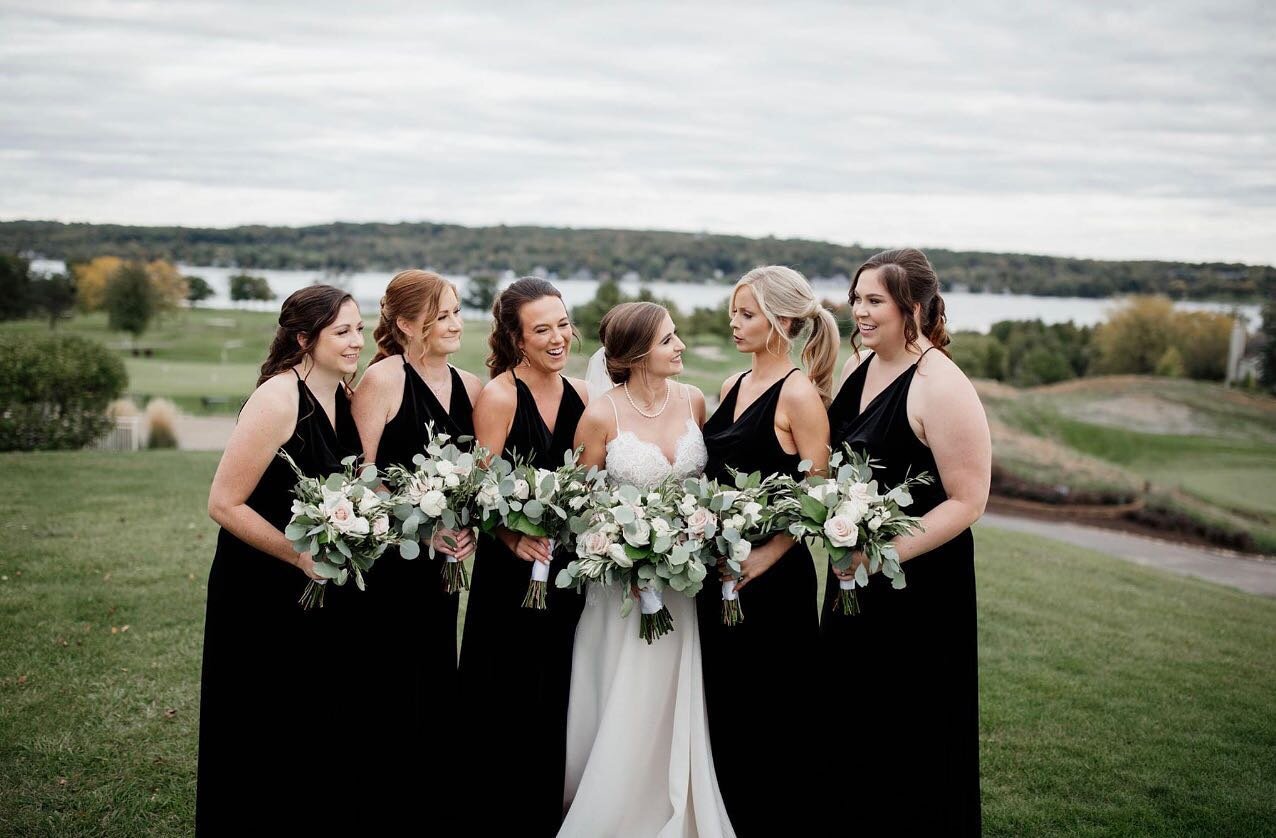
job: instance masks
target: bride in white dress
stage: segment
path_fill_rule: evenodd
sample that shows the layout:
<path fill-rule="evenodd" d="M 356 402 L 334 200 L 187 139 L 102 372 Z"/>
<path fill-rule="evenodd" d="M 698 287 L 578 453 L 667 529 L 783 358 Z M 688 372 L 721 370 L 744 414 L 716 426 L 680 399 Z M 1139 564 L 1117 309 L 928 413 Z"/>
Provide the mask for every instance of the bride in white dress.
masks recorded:
<path fill-rule="evenodd" d="M 620 616 L 621 597 L 632 593 L 591 585 L 575 639 L 568 720 L 565 816 L 559 836 L 634 838 L 715 838 L 734 835 L 716 781 L 709 742 L 695 601 L 680 593 L 666 589 L 663 601 L 674 619 L 674 630 L 649 645 L 639 637 L 637 607 L 624 620 Z M 669 380 L 682 371 L 682 345 L 667 310 L 651 302 L 616 305 L 599 326 L 606 353 L 606 374 L 596 369 L 600 355 L 591 364 L 591 401 L 577 428 L 576 446 L 584 445 L 582 462 L 606 467 L 611 483 L 650 488 L 672 475 L 699 476 L 708 458 L 700 428 L 705 418 L 704 397 L 697 389 Z"/>

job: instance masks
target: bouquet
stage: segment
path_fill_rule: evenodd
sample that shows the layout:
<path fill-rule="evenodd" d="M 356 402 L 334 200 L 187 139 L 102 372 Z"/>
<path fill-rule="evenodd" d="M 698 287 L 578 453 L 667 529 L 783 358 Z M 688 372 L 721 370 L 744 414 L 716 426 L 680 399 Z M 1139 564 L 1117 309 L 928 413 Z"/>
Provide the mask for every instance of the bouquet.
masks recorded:
<path fill-rule="evenodd" d="M 693 596 L 699 591 L 707 574 L 703 558 L 708 548 L 703 523 L 692 520 L 699 506 L 693 499 L 680 507 L 677 500 L 690 494 L 671 480 L 645 493 L 632 486 L 622 486 L 611 492 L 595 493 L 593 509 L 576 541 L 576 558 L 555 580 L 559 587 L 581 586 L 588 581 L 617 584 L 637 590 L 641 613 L 639 635 L 649 644 L 674 629 L 673 619 L 662 599 L 666 587 Z M 633 598 L 623 598 L 621 618 L 632 612 Z"/>
<path fill-rule="evenodd" d="M 778 491 L 779 475 L 770 475 L 764 480 L 759 473 L 745 474 L 733 471 L 734 486 L 726 486 L 702 477 L 698 481 L 688 480 L 685 486 L 687 493 L 679 504 L 681 510 L 691 523 L 693 530 L 703 533 L 703 538 L 714 545 L 716 556 L 722 556 L 733 576 L 721 579 L 722 623 L 728 626 L 739 625 L 744 617 L 736 590 L 736 582 L 741 570 L 741 562 L 749 556 L 754 542 L 771 534 L 776 528 L 772 523 L 771 497 Z"/>
<path fill-rule="evenodd" d="M 476 498 L 486 476 L 480 465 L 489 454 L 481 447 L 465 452 L 449 441 L 450 435 L 443 433 L 435 434 L 431 423 L 425 453 L 413 456 L 414 469 L 391 465 L 385 472 L 386 482 L 396 490 L 393 507 L 396 529 L 400 536 L 400 556 L 408 561 L 420 555 L 420 543 L 423 539 L 428 546 L 431 559 L 435 557 L 434 536 L 438 530 L 455 530 L 474 527 L 477 522 Z M 449 595 L 469 588 L 469 580 L 464 563 L 454 555 L 447 555 L 441 571 L 443 588 Z M 444 535 L 444 542 L 454 549 L 457 541 L 449 535 Z M 455 441 L 462 444 L 473 441 L 471 436 L 461 436 Z"/>
<path fill-rule="evenodd" d="M 579 450 L 565 453 L 564 464 L 555 470 L 541 469 L 521 460 L 512 466 L 502 459 L 493 464 L 496 478 L 479 491 L 485 528 L 491 529 L 498 523 L 515 532 L 549 539 L 551 556 L 560 544 L 570 547 L 574 544 L 576 533 L 584 530 L 587 507 L 593 495 L 605 490 L 605 471 L 594 467 L 587 468 L 578 464 Z M 528 588 L 522 604 L 526 608 L 544 611 L 547 607 L 547 587 L 550 565 L 536 560 L 533 564 Z"/>
<path fill-rule="evenodd" d="M 398 537 L 390 524 L 391 500 L 389 495 L 375 491 L 379 483 L 376 467 L 369 465 L 356 472 L 356 457 L 352 456 L 342 459 L 343 471 L 331 474 L 323 480 L 305 475 L 286 451 L 280 448 L 278 455 L 287 462 L 297 475 L 291 519 L 284 532 L 296 551 L 310 553 L 314 562 L 315 573 L 323 579 L 309 581 L 299 601 L 304 610 L 322 607 L 326 581 L 343 586 L 352 574 L 360 591 L 366 588 L 363 576 L 388 546 L 397 543 Z"/>
<path fill-rule="evenodd" d="M 912 503 L 910 488 L 934 482 L 926 472 L 908 478 L 883 494 L 872 473 L 876 463 L 845 446 L 844 451 L 835 452 L 830 459 L 829 468 L 832 478 L 810 477 L 799 483 L 787 477 L 789 491 L 776 502 L 777 511 L 793 536 L 804 541 L 814 556 L 826 558 L 837 570 L 845 571 L 852 566 L 855 550 L 865 553 L 867 564 L 856 567 L 854 580 L 839 580 L 839 593 L 833 609 L 848 615 L 859 614 L 855 587 L 867 588 L 870 574 L 882 571 L 896 589 L 905 588 L 905 576 L 892 540 L 897 536 L 922 530 L 920 519 L 906 515 L 900 511 Z"/>

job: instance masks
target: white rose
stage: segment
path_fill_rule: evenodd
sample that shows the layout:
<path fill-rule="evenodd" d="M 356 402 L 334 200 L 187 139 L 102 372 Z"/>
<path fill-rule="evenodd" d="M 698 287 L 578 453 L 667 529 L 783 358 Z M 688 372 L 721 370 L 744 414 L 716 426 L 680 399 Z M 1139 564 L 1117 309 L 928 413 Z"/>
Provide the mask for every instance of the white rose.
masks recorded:
<path fill-rule="evenodd" d="M 749 556 L 752 548 L 752 543 L 744 539 L 743 538 L 731 545 L 731 558 L 738 562 L 742 561 Z"/>
<path fill-rule="evenodd" d="M 606 532 L 599 530 L 589 532 L 585 535 L 581 542 L 586 552 L 591 555 L 602 556 L 608 554 L 608 550 L 612 545 L 612 541 Z"/>
<path fill-rule="evenodd" d="M 446 507 L 446 499 L 442 492 L 435 490 L 431 490 L 424 495 L 419 503 L 419 507 L 424 514 L 433 519 L 439 518 Z"/>
<path fill-rule="evenodd" d="M 378 536 L 383 536 L 387 534 L 389 530 L 389 518 L 385 515 L 381 515 L 375 519 L 372 525 L 372 534 Z"/>
<path fill-rule="evenodd" d="M 857 524 L 868 514 L 868 505 L 856 498 L 851 498 L 842 502 L 835 511 L 835 516 L 846 518 L 853 524 Z"/>
<path fill-rule="evenodd" d="M 480 487 L 476 497 L 479 506 L 485 509 L 491 509 L 496 507 L 500 499 L 499 489 L 495 483 L 487 482 Z"/>
<path fill-rule="evenodd" d="M 444 479 L 444 486 L 450 488 L 459 486 L 460 478 L 456 473 L 448 474 Z"/>
<path fill-rule="evenodd" d="M 370 530 L 370 525 L 368 519 L 357 515 L 349 524 L 348 528 L 342 531 L 347 534 L 357 536 L 364 536 L 368 534 Z"/>
<path fill-rule="evenodd" d="M 746 529 L 747 522 L 743 515 L 735 514 L 728 518 L 724 522 L 724 528 L 729 528 L 734 529 L 738 532 L 742 532 Z"/>
<path fill-rule="evenodd" d="M 808 496 L 816 500 L 822 504 L 830 493 L 837 490 L 836 484 L 829 482 L 809 486 L 806 491 Z"/>
<path fill-rule="evenodd" d="M 650 542 L 651 526 L 646 520 L 639 519 L 634 521 L 631 525 L 627 526 L 623 532 L 625 540 L 630 544 L 636 547 L 646 546 Z"/>
<path fill-rule="evenodd" d="M 679 512 L 684 516 L 690 517 L 699 506 L 696 498 L 686 493 L 678 503 Z"/>
<path fill-rule="evenodd" d="M 763 507 L 756 502 L 750 501 L 745 504 L 742 510 L 742 514 L 748 519 L 755 521 L 760 517 Z"/>
<path fill-rule="evenodd" d="M 530 492 L 530 488 L 526 480 L 520 478 L 514 481 L 514 495 L 517 500 L 526 500 L 529 496 Z"/>
<path fill-rule="evenodd" d="M 850 547 L 856 544 L 858 532 L 855 522 L 843 516 L 835 515 L 826 520 L 823 530 L 832 544 L 839 547 Z"/>
<path fill-rule="evenodd" d="M 849 499 L 853 499 L 865 506 L 869 506 L 874 496 L 868 484 L 861 482 L 857 482 L 850 485 L 845 491 L 845 496 Z"/>
<path fill-rule="evenodd" d="M 881 515 L 875 516 L 868 521 L 867 528 L 871 531 L 875 532 L 879 529 L 883 522 Z"/>
<path fill-rule="evenodd" d="M 670 525 L 664 519 L 656 518 L 651 521 L 651 528 L 653 533 L 657 536 L 668 536 L 671 530 Z"/>
<path fill-rule="evenodd" d="M 434 461 L 435 469 L 439 476 L 446 478 L 446 477 L 455 473 L 456 469 L 453 463 L 445 459 L 439 459 Z"/>
<path fill-rule="evenodd" d="M 428 489 L 419 477 L 413 476 L 409 481 L 405 489 L 405 494 L 408 501 L 413 505 L 417 505 Z"/>
<path fill-rule="evenodd" d="M 380 500 L 373 491 L 365 491 L 358 501 L 358 509 L 361 515 L 366 515 L 375 510 Z"/>
<path fill-rule="evenodd" d="M 340 532 L 347 533 L 356 516 L 353 503 L 340 492 L 331 492 L 324 487 L 322 510 L 325 517 L 332 526 Z"/>
<path fill-rule="evenodd" d="M 624 551 L 623 545 L 617 544 L 611 544 L 607 551 L 608 556 L 618 565 L 625 568 L 632 567 L 633 562 Z"/>
<path fill-rule="evenodd" d="M 697 506 L 687 517 L 687 529 L 689 534 L 694 538 L 702 538 L 708 525 L 714 518 L 714 514 L 702 507 Z"/>
<path fill-rule="evenodd" d="M 463 478 L 469 476 L 473 469 L 473 464 L 468 464 L 460 463 L 454 465 L 454 473 Z"/>

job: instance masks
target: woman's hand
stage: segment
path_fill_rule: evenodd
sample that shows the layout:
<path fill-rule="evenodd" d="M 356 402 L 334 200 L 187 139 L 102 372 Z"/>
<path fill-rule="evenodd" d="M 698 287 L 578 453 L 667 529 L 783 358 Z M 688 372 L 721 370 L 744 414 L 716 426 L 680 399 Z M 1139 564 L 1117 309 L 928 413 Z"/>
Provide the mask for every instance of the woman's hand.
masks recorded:
<path fill-rule="evenodd" d="M 498 531 L 498 536 L 508 549 L 518 558 L 528 562 L 539 561 L 548 564 L 551 560 L 551 554 L 549 548 L 549 538 L 543 537 L 531 536 L 502 529 Z"/>
<path fill-rule="evenodd" d="M 472 530 L 467 528 L 459 530 L 440 529 L 435 531 L 432 542 L 433 546 L 436 551 L 461 560 L 468 558 L 475 550 L 475 542 Z M 452 544 L 447 543 L 450 539 Z"/>
<path fill-rule="evenodd" d="M 740 572 L 736 577 L 735 591 L 739 592 L 744 589 L 748 583 L 762 575 L 778 561 L 792 545 L 792 539 L 781 536 L 776 536 L 763 545 L 755 547 L 751 550 L 749 556 L 740 562 Z"/>
<path fill-rule="evenodd" d="M 850 581 L 854 579 L 856 570 L 859 566 L 863 565 L 867 566 L 867 558 L 863 552 L 858 550 L 853 552 L 851 566 L 845 571 L 839 570 L 835 567 L 832 568 L 834 574 L 840 581 Z"/>
<path fill-rule="evenodd" d="M 297 555 L 297 559 L 294 563 L 310 580 L 317 581 L 324 581 L 324 577 L 317 574 L 315 570 L 315 563 L 312 558 L 311 553 L 307 551 Z"/>

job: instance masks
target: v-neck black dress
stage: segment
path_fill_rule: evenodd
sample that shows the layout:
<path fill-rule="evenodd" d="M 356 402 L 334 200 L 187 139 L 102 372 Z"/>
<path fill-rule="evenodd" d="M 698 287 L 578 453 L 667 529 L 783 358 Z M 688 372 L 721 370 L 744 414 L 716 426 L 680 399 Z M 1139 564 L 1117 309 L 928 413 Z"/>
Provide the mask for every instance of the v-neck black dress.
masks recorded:
<path fill-rule="evenodd" d="M 352 809 L 343 801 L 331 812 L 316 799 L 316 777 L 328 782 L 348 771 L 350 734 L 339 730 L 334 717 L 353 699 L 350 664 L 358 650 L 350 638 L 358 632 L 353 582 L 342 588 L 329 585 L 323 608 L 305 612 L 297 603 L 309 579 L 298 569 L 247 544 L 224 528 L 219 531 L 216 552 L 209 574 L 202 669 L 196 814 L 196 833 L 210 836 L 260 830 L 290 834 L 313 831 L 340 823 Z M 359 439 L 343 387 L 336 392 L 335 429 L 305 383 L 298 378 L 298 412 L 295 431 L 283 446 L 305 474 L 321 477 L 341 469 L 341 459 L 359 451 Z M 296 476 L 287 463 L 273 457 L 246 503 L 280 531 L 290 518 Z"/>
<path fill-rule="evenodd" d="M 368 778 L 365 824 L 396 829 L 430 811 L 429 831 L 443 832 L 453 809 L 453 782 L 448 779 L 456 774 L 456 749 L 463 745 L 457 719 L 457 621 L 459 596 L 443 592 L 441 573 L 443 555 L 431 560 L 425 546 L 417 559 L 404 561 L 395 549 L 388 550 L 368 573 L 368 586 L 360 600 L 369 634 L 362 660 L 361 703 L 369 709 L 363 721 L 362 738 L 368 742 L 378 769 Z M 393 464 L 414 469 L 413 456 L 424 453 L 431 433 L 447 433 L 455 440 L 474 433 L 471 403 L 459 372 L 451 367 L 451 396 L 447 410 L 406 359 L 401 407 L 384 428 L 378 448 L 377 465 L 383 469 Z M 457 443 L 464 449 L 473 444 Z"/>
<path fill-rule="evenodd" d="M 824 753 L 836 753 L 834 739 L 851 736 L 855 764 L 877 776 L 895 779 L 875 786 L 873 792 L 839 821 L 867 834 L 977 835 L 981 827 L 979 768 L 976 600 L 972 533 L 968 528 L 940 547 L 903 563 L 907 585 L 898 591 L 879 573 L 859 595 L 862 614 L 851 616 L 831 612 L 838 583 L 830 571 L 823 610 L 820 683 L 823 708 L 871 690 L 874 707 L 887 716 L 849 731 L 826 725 L 821 735 Z M 881 485 L 892 486 L 925 470 L 936 483 L 915 489 L 909 514 L 920 517 L 947 499 L 932 451 L 918 440 L 905 413 L 908 394 L 918 368 L 914 363 L 859 412 L 866 376 L 874 357 L 870 355 L 849 377 L 829 410 L 833 446 L 846 444 L 882 463 L 875 474 Z"/>
<path fill-rule="evenodd" d="M 697 601 L 708 720 L 715 772 L 733 828 L 738 836 L 805 834 L 820 784 L 809 759 L 812 727 L 813 657 L 818 637 L 817 580 L 812 558 L 804 545 L 796 544 L 765 573 L 750 581 L 739 594 L 744 620 L 731 628 L 721 623 L 721 579 L 712 568 Z M 747 372 L 740 377 L 703 429 L 708 455 L 706 475 L 723 482 L 731 481 L 728 466 L 746 473 L 786 473 L 800 479 L 800 455 L 785 452 L 774 433 L 774 419 L 784 381 L 778 381 L 734 419 L 740 388 Z"/>
<path fill-rule="evenodd" d="M 521 607 L 532 571 L 531 564 L 517 557 L 496 538 L 483 536 L 479 542 L 467 608 L 460 660 L 461 694 L 467 717 L 465 749 L 470 758 L 470 774 L 465 779 L 472 791 L 468 828 L 475 834 L 555 836 L 562 819 L 566 750 L 566 726 L 574 634 L 585 600 L 580 593 L 555 587 L 554 580 L 571 559 L 563 550 L 554 555 L 549 576 L 547 610 L 541 611 Z M 512 461 L 519 456 L 541 468 L 554 469 L 562 465 L 565 454 L 573 449 L 574 435 L 585 405 L 566 378 L 553 431 L 548 429 L 527 386 L 515 377 L 517 408 L 502 455 Z"/>

